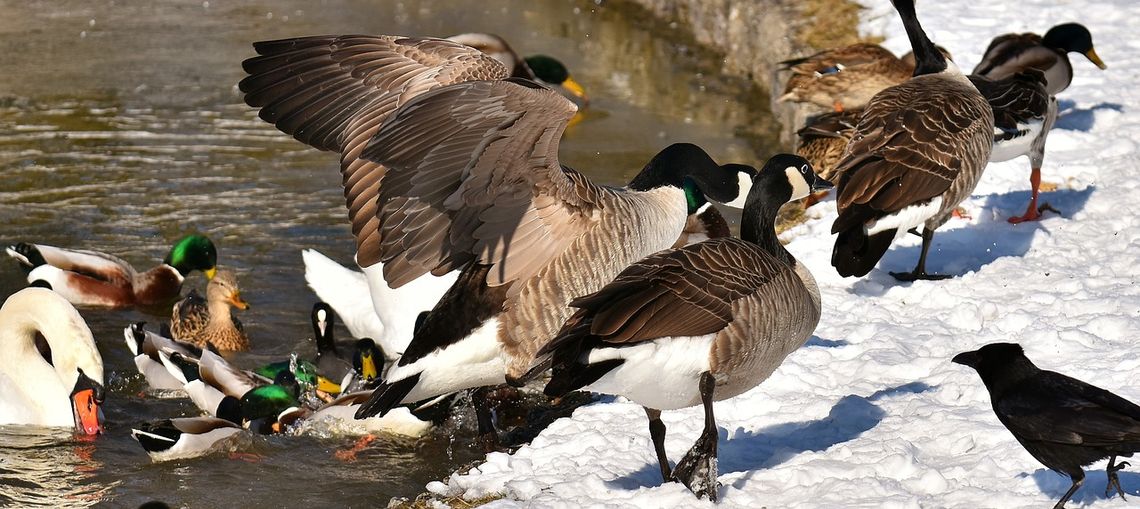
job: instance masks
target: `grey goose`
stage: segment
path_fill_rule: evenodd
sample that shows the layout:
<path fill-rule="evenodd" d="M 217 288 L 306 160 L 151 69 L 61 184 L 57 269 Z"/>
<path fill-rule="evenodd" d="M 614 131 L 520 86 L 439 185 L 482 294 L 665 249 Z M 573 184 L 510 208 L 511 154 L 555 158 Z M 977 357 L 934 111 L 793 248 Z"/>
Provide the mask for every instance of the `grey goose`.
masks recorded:
<path fill-rule="evenodd" d="M 782 204 L 808 195 L 810 191 L 831 187 L 827 181 L 817 178 L 806 161 L 798 156 L 783 154 L 772 157 L 757 176 L 746 201 L 739 238 L 722 237 L 651 255 L 626 268 L 611 282 L 597 292 L 574 299 L 570 305 L 578 309 L 551 341 L 539 351 L 538 370 L 550 364 L 552 375 L 544 393 L 557 397 L 578 389 L 624 396 L 643 406 L 649 418 L 649 428 L 664 480 L 680 480 L 700 496 L 717 497 L 716 447 L 718 435 L 711 403 L 740 395 L 766 380 L 790 353 L 803 345 L 817 326 L 821 314 L 819 290 L 810 272 L 781 245 L 775 233 L 775 218 Z M 705 428 L 693 448 L 671 469 L 664 450 L 665 429 L 660 412 L 699 404 L 705 409 Z"/>
<path fill-rule="evenodd" d="M 1034 33 L 1004 34 L 994 38 L 986 49 L 980 62 L 971 73 L 993 79 L 999 79 L 1011 76 L 1026 69 L 1036 69 L 1044 73 L 1046 81 L 1046 90 L 1051 95 L 1056 95 L 1068 87 L 1071 82 L 1073 74 L 1072 65 L 1066 53 L 1075 52 L 1083 54 L 1088 60 L 1101 69 L 1107 68 L 1095 51 L 1090 33 L 1087 28 L 1078 23 L 1065 23 L 1050 28 L 1043 37 Z"/>
<path fill-rule="evenodd" d="M 922 225 L 922 251 L 916 267 L 912 272 L 891 274 L 899 280 L 938 279 L 945 277 L 926 273 L 925 264 L 935 229 L 947 221 L 958 203 L 969 195 L 979 180 L 992 148 L 994 119 L 991 107 L 966 77 L 936 49 L 919 24 L 912 0 L 894 0 L 916 57 L 915 76 L 903 83 L 883 90 L 874 97 L 865 109 L 843 159 L 838 163 L 837 206 L 839 214 L 832 226 L 832 233 L 838 234 L 833 250 L 832 264 L 841 276 L 863 276 L 873 268 L 897 235 Z"/>

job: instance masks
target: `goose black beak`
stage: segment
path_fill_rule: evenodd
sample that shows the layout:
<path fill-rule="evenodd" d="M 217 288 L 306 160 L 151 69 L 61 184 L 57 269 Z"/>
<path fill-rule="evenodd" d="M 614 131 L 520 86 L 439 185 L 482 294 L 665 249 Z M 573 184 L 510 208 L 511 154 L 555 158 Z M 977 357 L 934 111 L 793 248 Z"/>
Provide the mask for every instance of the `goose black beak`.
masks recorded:
<path fill-rule="evenodd" d="M 828 190 L 833 188 L 834 184 L 824 179 L 817 176 L 811 187 L 811 191 L 815 192 Z"/>

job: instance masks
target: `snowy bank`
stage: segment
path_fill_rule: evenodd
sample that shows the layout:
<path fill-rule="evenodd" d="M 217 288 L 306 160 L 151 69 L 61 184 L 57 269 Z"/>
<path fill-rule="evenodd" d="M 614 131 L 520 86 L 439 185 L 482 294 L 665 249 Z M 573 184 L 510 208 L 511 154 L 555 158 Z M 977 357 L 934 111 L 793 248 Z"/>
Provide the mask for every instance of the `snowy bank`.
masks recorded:
<path fill-rule="evenodd" d="M 1037 463 L 996 420 L 981 381 L 972 370 L 949 362 L 954 354 L 996 341 L 1019 341 L 1039 367 L 1060 371 L 1140 402 L 1140 388 L 1133 384 L 1140 369 L 1140 268 L 1140 178 L 1140 118 L 1140 91 L 1133 65 L 1140 66 L 1140 41 L 1136 33 L 1140 1 L 1069 2 L 1046 0 L 990 3 L 927 0 L 919 2 L 917 14 L 934 41 L 950 50 L 961 68 L 971 70 L 992 37 L 1010 31 L 1044 31 L 1055 24 L 1076 20 L 1086 25 L 1108 70 L 1102 71 L 1075 53 L 1073 86 L 1060 95 L 1061 115 L 1047 145 L 1043 177 L 1061 187 L 1042 196 L 1064 215 L 1048 214 L 1042 222 L 1010 226 L 1004 218 L 1023 212 L 1029 196 L 1027 158 L 991 165 L 971 198 L 963 203 L 973 219 L 953 219 L 936 233 L 928 270 L 962 275 L 942 282 L 897 283 L 886 272 L 912 269 L 921 244 L 916 236 L 895 243 L 876 270 L 863 279 L 840 279 L 830 265 L 832 200 L 809 211 L 817 217 L 787 233 L 788 248 L 812 270 L 822 290 L 824 312 L 815 338 L 788 358 L 772 378 L 745 395 L 715 405 L 720 431 L 720 494 L 725 507 L 1050 507 L 1069 486 L 1069 480 Z M 432 491 L 472 498 L 495 492 L 506 496 L 489 507 L 550 506 L 676 507 L 712 505 L 695 499 L 681 484 L 661 482 L 643 411 L 634 404 L 609 400 L 583 408 L 555 423 L 514 455 L 492 454 L 477 469 L 428 486 Z M 700 434 L 701 408 L 664 413 L 669 457 L 676 462 Z M 902 25 L 886 0 L 876 0 L 864 17 L 864 31 L 885 34 L 887 47 L 900 53 L 908 48 Z M 1130 502 L 1105 498 L 1103 462 L 1091 466 L 1088 478 L 1068 506 L 1125 507 Z M 1120 472 L 1122 485 L 1129 494 L 1140 494 L 1140 467 Z"/>

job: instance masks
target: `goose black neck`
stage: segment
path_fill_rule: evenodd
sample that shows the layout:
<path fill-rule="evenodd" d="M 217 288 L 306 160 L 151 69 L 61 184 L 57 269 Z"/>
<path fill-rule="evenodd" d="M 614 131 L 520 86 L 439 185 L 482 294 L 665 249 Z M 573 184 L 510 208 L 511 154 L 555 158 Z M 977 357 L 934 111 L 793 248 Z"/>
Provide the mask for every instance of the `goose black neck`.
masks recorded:
<path fill-rule="evenodd" d="M 902 20 L 916 60 L 915 70 L 913 76 L 939 73 L 947 68 L 946 59 L 924 32 L 917 18 L 914 5 L 914 0 L 892 0 Z"/>
<path fill-rule="evenodd" d="M 796 263 L 795 259 L 782 245 L 775 232 L 775 223 L 780 208 L 791 196 L 792 190 L 791 186 L 781 172 L 771 171 L 761 171 L 755 180 L 753 187 L 746 200 L 741 221 L 741 238 L 759 246 L 782 261 L 792 266 Z"/>
<path fill-rule="evenodd" d="M 704 150 L 695 145 L 687 143 L 677 143 L 667 147 L 654 156 L 645 166 L 629 183 L 627 188 L 638 191 L 645 191 L 666 185 L 680 188 L 684 188 L 684 178 L 688 175 L 716 172 L 720 167 Z"/>

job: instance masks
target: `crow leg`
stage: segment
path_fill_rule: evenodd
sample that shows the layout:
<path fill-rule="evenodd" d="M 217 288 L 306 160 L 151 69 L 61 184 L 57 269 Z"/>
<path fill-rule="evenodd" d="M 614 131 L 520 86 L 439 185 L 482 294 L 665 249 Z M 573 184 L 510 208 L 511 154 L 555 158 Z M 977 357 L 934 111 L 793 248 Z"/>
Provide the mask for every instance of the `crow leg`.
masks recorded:
<path fill-rule="evenodd" d="M 1070 488 L 1056 504 L 1053 509 L 1064 509 L 1065 504 L 1083 483 L 1085 476 L 1083 472 L 1078 471 L 1076 475 L 1072 476 L 1072 485 Z"/>
<path fill-rule="evenodd" d="M 1122 500 L 1126 500 L 1124 495 L 1124 491 L 1120 485 L 1117 471 L 1121 470 L 1130 465 L 1127 461 L 1123 461 L 1118 464 L 1115 464 L 1116 456 L 1111 456 L 1106 470 L 1108 481 L 1105 493 L 1106 498 L 1111 498 L 1111 495 L 1113 488 L 1121 495 Z"/>
<path fill-rule="evenodd" d="M 661 470 L 663 480 L 666 481 L 670 480 L 671 470 L 665 450 L 664 443 L 666 428 L 660 418 L 661 412 L 660 410 L 645 407 L 644 409 L 648 417 L 650 434 Z"/>
<path fill-rule="evenodd" d="M 697 497 L 706 496 L 713 502 L 717 501 L 718 478 L 717 461 L 717 443 L 719 436 L 713 413 L 713 392 L 716 381 L 711 373 L 704 372 L 701 377 L 699 386 L 705 414 L 705 423 L 703 432 L 692 447 L 678 463 L 672 474 L 672 479 L 681 482 L 693 492 Z"/>

